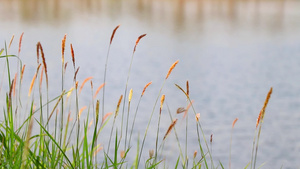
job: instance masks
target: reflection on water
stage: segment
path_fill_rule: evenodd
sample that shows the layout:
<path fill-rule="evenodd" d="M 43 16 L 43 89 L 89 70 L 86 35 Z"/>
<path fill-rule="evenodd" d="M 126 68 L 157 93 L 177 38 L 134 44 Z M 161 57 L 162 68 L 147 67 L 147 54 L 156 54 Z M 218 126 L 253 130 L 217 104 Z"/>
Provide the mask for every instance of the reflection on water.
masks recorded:
<path fill-rule="evenodd" d="M 112 112 L 119 97 L 123 92 L 125 79 L 133 46 L 137 37 L 143 33 L 148 33 L 139 46 L 134 61 L 129 84 L 137 94 L 148 81 L 154 81 L 139 109 L 141 113 L 137 125 L 143 129 L 147 123 L 145 115 L 152 111 L 152 103 L 160 86 L 162 74 L 167 71 L 169 65 L 179 58 L 180 61 L 164 91 L 166 95 L 166 101 L 172 110 L 185 105 L 185 100 L 181 93 L 174 88 L 174 83 L 182 83 L 189 79 L 191 90 L 191 96 L 195 101 L 195 108 L 199 112 L 207 135 L 214 133 L 213 156 L 227 167 L 230 135 L 230 127 L 233 119 L 239 117 L 234 133 L 232 155 L 233 161 L 232 168 L 245 168 L 250 156 L 255 121 L 262 105 L 266 94 L 271 85 L 275 88 L 267 109 L 266 119 L 261 140 L 261 147 L 258 158 L 260 164 L 267 162 L 266 168 L 278 168 L 282 165 L 286 168 L 296 168 L 300 150 L 299 140 L 300 136 L 296 134 L 300 132 L 299 122 L 300 98 L 300 59 L 300 30 L 300 1 L 296 0 L 50 0 L 0 0 L 0 41 L 8 41 L 12 34 L 18 35 L 25 30 L 21 55 L 23 63 L 27 64 L 24 80 L 30 81 L 35 71 L 35 49 L 37 40 L 42 42 L 47 59 L 49 69 L 49 79 L 57 79 L 60 56 L 60 39 L 67 33 L 67 43 L 73 43 L 76 55 L 76 61 L 81 68 L 77 78 L 81 80 L 89 76 L 94 76 L 93 82 L 95 86 L 102 84 L 103 64 L 111 31 L 116 25 L 121 24 L 121 28 L 117 31 L 111 51 L 106 90 L 110 95 L 106 99 L 106 109 Z M 171 139 L 165 146 L 168 155 L 176 160 L 178 156 L 176 141 Z M 149 140 L 146 144 L 146 152 L 154 146 L 151 142 L 156 135 L 149 131 Z M 196 138 L 193 124 L 191 123 L 189 136 L 190 141 Z M 163 121 L 161 132 L 167 129 L 169 121 Z M 192 154 L 197 146 L 192 142 L 188 150 Z M 87 100 L 88 104 L 81 102 L 84 106 L 89 104 L 89 96 L 82 95 L 83 100 Z M 50 80 L 50 86 L 56 88 L 57 80 Z M 67 79 L 64 84 L 68 90 L 72 83 L 72 78 L 69 85 Z M 183 123 L 178 123 L 178 130 L 184 133 L 180 128 L 185 128 Z M 193 114 L 189 114 L 189 119 L 194 119 Z M 3 87 L 0 94 L 5 96 Z M 54 90 L 51 94 L 57 96 Z M 65 72 L 72 72 L 71 68 Z M 133 99 L 132 104 L 137 103 Z"/>
<path fill-rule="evenodd" d="M 111 19 L 115 19 L 125 14 L 133 16 L 141 20 L 146 20 L 149 22 L 158 22 L 167 21 L 172 23 L 177 32 L 183 29 L 189 29 L 187 23 L 193 22 L 204 25 L 207 20 L 229 20 L 231 24 L 244 24 L 245 21 L 253 27 L 264 27 L 271 31 L 281 31 L 284 27 L 284 22 L 291 22 L 287 20 L 290 15 L 292 16 L 299 11 L 297 7 L 298 3 L 296 1 L 288 0 L 262 1 L 264 0 L 175 0 L 171 2 L 170 0 L 126 0 L 111 0 L 107 1 L 99 0 L 66 0 L 62 1 L 58 0 L 49 1 L 33 0 L 22 1 L 16 0 L 2 0 L 0 8 L 1 20 L 13 20 L 17 19 L 26 24 L 30 24 L 40 22 L 47 24 L 55 24 L 64 23 L 76 18 L 78 15 L 93 14 L 94 16 L 101 15 L 108 15 Z M 300 18 L 292 18 L 293 24 L 299 24 L 296 20 Z"/>

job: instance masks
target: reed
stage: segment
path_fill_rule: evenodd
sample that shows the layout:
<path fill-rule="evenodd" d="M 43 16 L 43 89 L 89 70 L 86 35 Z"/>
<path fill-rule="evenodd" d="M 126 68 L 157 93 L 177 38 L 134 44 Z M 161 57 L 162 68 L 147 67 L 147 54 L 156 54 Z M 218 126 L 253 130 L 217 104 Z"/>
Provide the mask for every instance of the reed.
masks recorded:
<path fill-rule="evenodd" d="M 261 110 L 257 119 L 255 134 L 254 139 L 252 152 L 251 163 L 250 161 L 251 165 L 251 169 L 253 165 L 253 168 L 255 169 L 257 156 L 259 144 L 259 140 L 261 132 L 262 124 L 264 119 L 265 113 L 266 108 L 270 99 L 271 95 L 273 91 L 273 88 L 271 87 L 267 95 L 263 106 Z M 258 125 L 259 127 L 257 135 L 257 139 L 255 143 L 255 140 L 256 136 L 256 132 Z M 255 152 L 254 151 L 254 144 L 255 146 Z M 253 160 L 254 157 L 254 162 Z M 254 152 L 255 154 L 254 156 Z"/>
<path fill-rule="evenodd" d="M 157 103 L 162 91 L 168 77 L 171 73 L 172 71 L 175 67 L 178 62 L 178 59 L 177 61 L 173 63 L 171 67 L 170 67 L 167 75 L 163 82 L 163 83 L 160 89 L 157 97 L 152 110 L 147 126 L 145 132 L 142 143 L 140 152 L 138 160 L 138 162 L 137 166 L 139 166 L 140 161 L 144 146 L 145 142 L 145 141 L 147 134 L 152 118 L 153 114 L 154 114 L 155 108 L 157 104 Z"/>
<path fill-rule="evenodd" d="M 103 80 L 103 84 L 107 83 L 106 82 L 106 78 L 107 72 L 108 62 L 110 50 L 112 43 L 114 37 L 116 32 L 120 26 L 119 24 L 118 26 L 116 26 L 112 33 L 110 40 L 110 41 L 107 53 L 105 64 L 104 73 Z M 102 117 L 104 116 L 105 100 L 105 86 L 103 86 L 102 104 Z"/>
<path fill-rule="evenodd" d="M 224 168 L 221 162 L 215 167 L 212 151 L 213 135 L 207 141 L 201 125 L 200 113 L 195 110 L 194 102 L 190 97 L 190 84 L 187 80 L 184 88 L 176 84 L 174 85 L 183 93 L 186 100 L 185 106 L 171 105 L 177 108 L 176 112 L 171 112 L 163 89 L 179 61 L 175 61 L 167 70 L 166 76 L 162 76 L 162 84 L 159 90 L 154 105 L 150 105 L 151 113 L 142 115 L 149 115 L 146 127 L 141 138 L 139 134 L 140 130 L 135 127 L 136 119 L 142 99 L 152 82 L 147 83 L 141 92 L 133 114 L 131 109 L 134 102 L 135 94 L 134 88 L 127 91 L 133 61 L 136 50 L 141 40 L 146 34 L 140 35 L 135 42 L 128 70 L 127 79 L 125 86 L 124 94 L 120 94 L 114 112 L 105 113 L 105 99 L 106 74 L 110 48 L 120 24 L 112 32 L 106 57 L 103 84 L 95 84 L 92 76 L 88 76 L 82 80 L 78 80 L 79 66 L 76 65 L 73 44 L 70 44 L 70 52 L 73 68 L 72 78 L 73 82 L 69 90 L 65 90 L 65 84 L 68 61 L 66 50 L 66 33 L 61 42 L 61 90 L 58 95 L 50 99 L 48 92 L 52 86 L 49 86 L 48 67 L 42 45 L 39 41 L 36 46 L 36 66 L 29 87 L 25 86 L 28 92 L 27 100 L 22 100 L 22 93 L 24 75 L 30 71 L 25 71 L 26 66 L 22 64 L 20 57 L 23 38 L 22 32 L 18 44 L 17 55 L 11 55 L 9 49 L 14 45 L 12 36 L 9 45 L 0 50 L 0 60 L 6 62 L 2 73 L 7 75 L 8 88 L 4 99 L 3 115 L 4 119 L 0 124 L 0 168 L 116 168 L 167 168 L 167 160 L 163 155 L 165 150 L 164 146 L 170 142 L 169 136 L 174 133 L 178 147 L 178 160 L 171 163 L 177 168 Z M 251 159 L 251 168 L 256 168 L 256 161 L 258 150 L 258 145 L 266 109 L 270 99 L 273 89 L 271 88 L 267 96 L 257 119 Z M 85 106 L 79 104 L 84 94 L 88 94 L 82 87 L 87 88 L 86 82 L 90 82 L 90 103 Z M 165 115 L 164 111 L 168 112 L 170 119 L 170 123 L 167 129 L 161 129 L 161 122 Z M 233 131 L 237 118 L 232 122 L 229 158 L 229 168 L 231 168 L 231 151 Z M 17 72 L 11 72 L 10 63 L 12 58 L 16 58 L 18 63 Z M 143 154 L 147 140 L 155 142 L 155 147 L 150 147 L 149 153 Z M 156 128 L 156 137 L 152 139 L 147 139 L 149 128 Z M 182 122 L 184 123 L 183 132 L 178 132 L 178 128 L 183 126 L 178 125 L 179 116 L 182 116 Z M 198 141 L 198 146 L 192 147 L 194 152 L 189 152 L 190 147 L 189 143 Z M 103 130 L 107 130 L 109 138 L 105 140 L 100 134 Z M 194 129 L 197 140 L 192 138 L 188 133 Z M 103 90 L 102 103 L 97 97 L 101 89 Z M 158 121 L 152 122 L 154 112 L 158 113 Z M 195 119 L 188 119 L 190 110 L 194 113 Z M 138 133 L 137 139 L 132 139 L 133 132 Z M 187 128 L 189 123 L 195 123 L 195 126 Z M 127 115 L 123 114 L 127 105 Z M 17 117 L 23 114 L 23 119 Z M 107 145 L 102 143 L 108 140 Z M 159 111 L 156 109 L 159 103 Z M 3 90 L 1 84 L 0 92 Z M 47 115 L 44 113 L 47 108 Z"/>
<path fill-rule="evenodd" d="M 126 83 L 124 93 L 124 97 L 128 96 L 127 95 L 127 91 L 130 75 L 133 61 L 135 52 L 136 50 L 137 45 L 138 45 L 140 40 L 144 37 L 146 36 L 146 34 L 142 34 L 144 35 L 141 35 L 137 38 L 131 58 L 129 68 L 128 70 Z M 122 115 L 121 126 L 121 137 L 122 139 L 123 131 L 123 120 L 125 109 L 125 100 L 124 98 L 123 105 Z M 127 136 L 126 135 L 125 137 L 125 146 L 126 148 L 126 143 L 127 139 L 126 141 Z M 127 133 L 125 134 L 127 135 Z"/>
<path fill-rule="evenodd" d="M 231 169 L 231 151 L 232 143 L 233 129 L 235 125 L 235 124 L 238 120 L 238 118 L 237 118 L 233 121 L 232 125 L 231 134 L 230 144 L 229 153 L 229 169 Z"/>

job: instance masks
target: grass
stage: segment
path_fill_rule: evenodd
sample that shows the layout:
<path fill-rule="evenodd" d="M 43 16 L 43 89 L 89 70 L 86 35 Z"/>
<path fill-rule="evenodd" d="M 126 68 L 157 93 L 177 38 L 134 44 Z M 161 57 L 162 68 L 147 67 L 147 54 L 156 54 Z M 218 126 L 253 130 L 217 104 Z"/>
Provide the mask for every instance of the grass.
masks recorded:
<path fill-rule="evenodd" d="M 166 82 L 179 61 L 175 61 L 168 70 L 158 93 L 145 130 L 140 130 L 143 134 L 133 141 L 132 136 L 140 104 L 148 88 L 152 82 L 147 83 L 141 93 L 133 115 L 131 105 L 134 90 L 130 88 L 128 99 L 127 97 L 128 85 L 132 63 L 137 46 L 146 34 L 139 36 L 135 44 L 130 62 L 124 94 L 121 93 L 114 112 L 104 113 L 105 99 L 106 73 L 108 65 L 110 47 L 120 25 L 113 30 L 110 40 L 104 70 L 104 77 L 103 82 L 94 93 L 92 77 L 87 77 L 80 85 L 77 76 L 79 69 L 75 61 L 76 58 L 72 43 L 70 45 L 73 69 L 73 87 L 69 90 L 65 88 L 67 62 L 65 62 L 66 35 L 62 38 L 61 83 L 61 89 L 58 89 L 60 94 L 53 98 L 49 98 L 48 71 L 46 59 L 41 42 L 37 42 L 37 66 L 28 91 L 28 100 L 22 100 L 24 94 L 23 87 L 23 79 L 25 67 L 20 58 L 22 44 L 23 32 L 19 40 L 19 49 L 17 55 L 9 54 L 14 39 L 13 35 L 8 47 L 4 42 L 4 47 L 0 52 L 0 61 L 4 61 L 5 65 L 2 76 L 0 87 L 0 92 L 5 92 L 5 98 L 0 98 L 6 102 L 2 110 L 3 118 L 0 123 L 0 168 L 7 168 L 168 168 L 162 154 L 169 135 L 175 134 L 178 150 L 178 158 L 173 163 L 175 168 L 225 168 L 221 162 L 216 163 L 213 158 L 212 151 L 212 134 L 209 143 L 200 122 L 200 115 L 195 109 L 189 93 L 189 81 L 186 82 L 186 90 L 176 84 L 175 85 L 182 93 L 182 97 L 186 98 L 186 108 L 182 107 L 177 109 L 177 114 L 184 113 L 185 123 L 185 137 L 181 143 L 176 127 L 178 119 L 174 117 L 166 100 L 167 96 L 163 94 Z M 271 88 L 257 120 L 252 152 L 248 165 L 244 168 L 256 168 L 259 140 L 266 108 L 272 92 Z M 188 146 L 188 123 L 194 123 L 197 137 L 198 147 L 194 147 L 200 152 L 195 151 L 190 159 L 187 152 Z M 90 82 L 91 96 L 91 102 L 89 106 L 80 108 L 79 104 L 81 89 Z M 145 143 L 150 127 L 156 128 L 156 139 L 151 141 L 155 142 L 155 148 L 149 151 L 149 156 L 145 156 Z M 160 126 L 162 111 L 167 111 L 171 122 L 167 130 L 163 131 Z M 103 137 L 98 137 L 104 130 L 109 131 L 108 145 L 102 146 Z M 160 97 L 159 115 L 157 124 L 152 123 L 153 117 Z M 11 63 L 17 60 L 16 75 L 12 76 Z M 3 78 L 6 74 L 8 88 L 6 92 L 2 90 Z M 102 88 L 102 106 L 96 97 Z M 188 119 L 187 113 L 193 113 L 196 119 Z M 229 167 L 231 169 L 231 142 L 230 140 Z M 233 129 L 237 119 L 232 123 L 231 137 L 232 141 Z M 121 125 L 116 125 L 116 120 L 121 121 Z M 129 164 L 129 158 L 135 160 Z M 81 112 L 87 112 L 86 117 Z M 91 113 L 94 119 L 89 119 Z M 133 124 L 128 124 L 130 118 Z M 43 60 L 40 64 L 40 55 Z"/>

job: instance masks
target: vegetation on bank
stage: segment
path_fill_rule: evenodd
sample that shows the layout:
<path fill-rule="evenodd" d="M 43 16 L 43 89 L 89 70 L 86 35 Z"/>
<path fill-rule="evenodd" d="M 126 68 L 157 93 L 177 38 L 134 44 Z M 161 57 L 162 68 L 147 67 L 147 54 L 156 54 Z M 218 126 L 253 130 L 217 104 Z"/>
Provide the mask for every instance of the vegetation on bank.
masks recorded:
<path fill-rule="evenodd" d="M 110 48 L 119 26 L 117 26 L 112 33 L 107 54 L 102 84 L 93 93 L 93 84 L 89 76 L 81 83 L 76 79 L 79 68 L 76 63 L 76 59 L 72 44 L 70 44 L 72 64 L 74 70 L 73 79 L 73 86 L 69 91 L 64 88 L 67 63 L 65 61 L 66 35 L 62 38 L 61 49 L 61 83 L 60 95 L 54 98 L 49 98 L 49 89 L 47 64 L 42 45 L 39 41 L 36 48 L 37 59 L 37 66 L 28 91 L 28 100 L 24 101 L 21 96 L 26 92 L 22 88 L 25 66 L 19 57 L 21 51 L 22 35 L 19 40 L 19 49 L 17 55 L 9 54 L 9 50 L 14 39 L 14 35 L 7 46 L 6 42 L 0 52 L 0 61 L 6 62 L 3 75 L 7 76 L 8 82 L 3 82 L 3 77 L 0 83 L 7 83 L 9 87 L 8 91 L 3 91 L 0 84 L 0 92 L 6 93 L 5 98 L 1 98 L 1 102 L 5 103 L 2 112 L 3 116 L 0 122 L 0 168 L 6 168 L 162 168 L 167 167 L 164 160 L 160 155 L 164 150 L 164 144 L 170 134 L 175 135 L 178 147 L 178 158 L 174 163 L 175 168 L 227 168 L 220 162 L 215 162 L 211 153 L 212 135 L 209 140 L 204 133 L 200 120 L 200 115 L 195 109 L 189 93 L 189 84 L 188 80 L 185 87 L 175 84 L 187 101 L 187 107 L 181 107 L 177 109 L 177 114 L 182 113 L 186 121 L 186 131 L 184 139 L 179 139 L 176 129 L 177 120 L 165 102 L 165 96 L 162 92 L 166 82 L 179 61 L 175 61 L 170 67 L 163 80 L 145 130 L 139 132 L 143 133 L 138 140 L 132 140 L 132 135 L 139 106 L 147 89 L 152 82 L 147 83 L 142 91 L 135 109 L 131 110 L 132 89 L 128 89 L 131 68 L 137 46 L 141 40 L 146 34 L 139 36 L 135 43 L 131 59 L 124 91 L 120 96 L 114 112 L 104 113 L 106 74 L 109 57 Z M 253 143 L 252 155 L 246 168 L 257 168 L 256 163 L 260 135 L 266 108 L 272 92 L 272 87 L 267 95 L 266 99 L 257 119 Z M 188 123 L 195 123 L 198 146 L 192 158 L 187 156 Z M 81 108 L 79 106 L 80 93 L 83 87 L 89 81 L 92 93 L 92 102 L 90 106 Z M 155 148 L 149 151 L 149 156 L 142 156 L 149 127 L 156 128 L 156 139 L 150 141 L 155 141 Z M 167 130 L 163 132 L 160 127 L 162 109 L 167 107 L 171 122 Z M 100 144 L 102 140 L 98 135 L 104 130 L 108 131 L 109 135 L 108 145 L 104 147 Z M 157 124 L 152 123 L 152 118 L 158 105 L 159 107 L 159 115 Z M 17 73 L 12 76 L 10 62 L 17 62 Z M 129 157 L 135 160 L 131 163 L 127 161 L 129 152 L 136 152 L 134 157 Z M 72 94 L 75 98 L 72 106 L 75 111 L 71 113 L 70 104 Z M 193 113 L 196 119 L 187 119 L 187 113 Z M 239 120 L 235 118 L 232 123 L 231 140 L 235 123 Z M 82 113 L 88 107 L 87 117 L 83 117 Z M 120 128 L 115 124 L 118 117 L 121 122 Z M 231 168 L 231 152 L 229 152 L 229 168 Z M 102 89 L 101 101 L 97 98 Z M 159 138 L 159 133 L 163 133 L 163 139 Z M 89 119 L 89 114 L 93 115 L 94 119 Z M 26 118 L 20 118 L 20 113 Z M 133 121 L 130 125 L 129 118 Z M 36 89 L 37 93 L 32 92 Z"/>

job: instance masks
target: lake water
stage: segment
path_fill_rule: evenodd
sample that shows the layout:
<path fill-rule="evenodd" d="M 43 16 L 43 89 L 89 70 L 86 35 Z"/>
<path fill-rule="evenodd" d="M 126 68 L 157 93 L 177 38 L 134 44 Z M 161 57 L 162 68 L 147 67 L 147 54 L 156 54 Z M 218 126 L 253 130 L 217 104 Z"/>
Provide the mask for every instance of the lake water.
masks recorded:
<path fill-rule="evenodd" d="M 182 115 L 176 115 L 177 108 L 187 106 L 186 100 L 182 92 L 175 87 L 174 82 L 184 87 L 187 79 L 190 84 L 190 94 L 197 112 L 201 114 L 201 122 L 207 139 L 213 134 L 212 154 L 215 162 L 221 161 L 226 169 L 228 165 L 230 138 L 232 121 L 237 117 L 239 118 L 235 126 L 232 142 L 232 168 L 244 168 L 250 160 L 256 121 L 270 87 L 273 87 L 273 93 L 267 108 L 260 139 L 257 165 L 265 164 L 262 168 L 280 168 L 291 169 L 300 168 L 300 92 L 300 1 L 294 0 L 224 0 L 94 0 L 76 0 L 52 1 L 30 0 L 25 1 L 13 0 L 0 0 L 0 48 L 4 48 L 4 40 L 8 43 L 12 35 L 15 34 L 15 41 L 9 53 L 17 54 L 19 36 L 24 32 L 22 47 L 20 57 L 26 66 L 23 89 L 25 98 L 36 67 L 36 44 L 39 40 L 43 46 L 48 66 L 51 98 L 59 95 L 61 86 L 60 76 L 61 58 L 61 40 L 66 32 L 67 38 L 66 60 L 69 64 L 67 69 L 65 86 L 68 90 L 72 85 L 72 70 L 69 44 L 72 43 L 75 51 L 76 63 L 80 68 L 78 79 L 81 83 L 86 77 L 93 76 L 94 91 L 103 81 L 103 73 L 108 46 L 112 31 L 117 25 L 121 24 L 112 43 L 108 66 L 105 105 L 105 112 L 114 111 L 119 98 L 124 92 L 132 51 L 138 36 L 147 33 L 138 45 L 134 58 L 128 85 L 128 89 L 133 88 L 132 115 L 144 86 L 150 81 L 154 82 L 147 90 L 140 104 L 134 136 L 135 142 L 138 134 L 143 135 L 160 88 L 171 64 L 179 59 L 179 62 L 167 81 L 162 92 L 166 97 L 166 104 L 163 108 L 160 141 L 171 122 L 168 113 L 168 106 L 175 119 L 179 118 L 176 128 L 183 145 L 185 134 L 185 123 L 182 119 Z M 168 165 L 172 168 L 179 154 L 177 143 L 173 132 L 166 140 L 164 147 Z M 189 112 L 188 139 L 188 155 L 191 160 L 195 149 L 199 152 L 193 112 Z M 159 110 L 155 109 L 144 152 L 145 160 L 149 149 L 154 149 Z M 87 84 L 81 93 L 80 106 L 89 105 L 91 100 L 90 90 Z M 6 76 L 1 74 L 2 88 L 0 92 L 2 105 L 7 91 Z M 4 68 L 4 60 L 0 60 L 0 68 L 2 73 Z M 109 130 L 100 137 L 106 138 Z M 108 144 L 103 140 L 103 146 Z M 133 154 L 137 151 L 133 148 Z"/>

